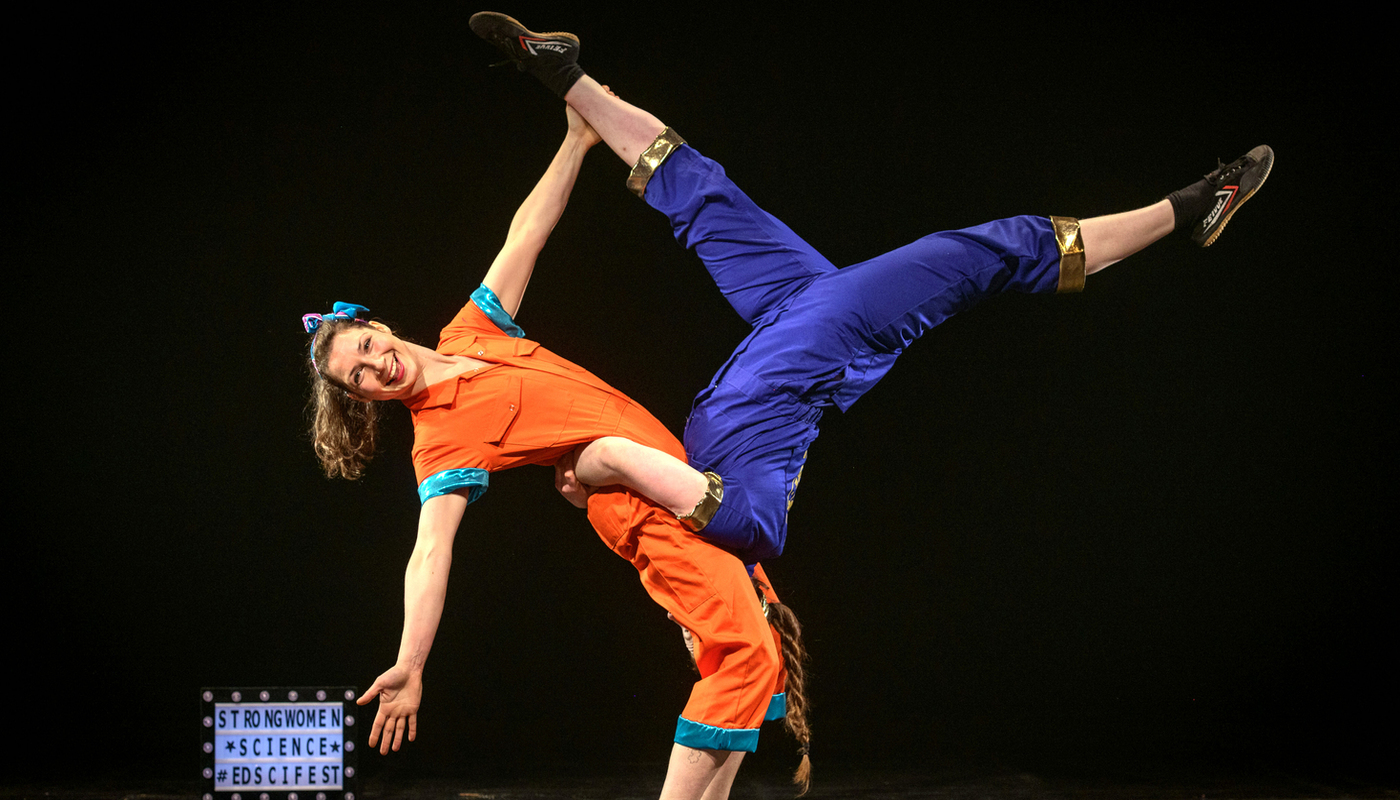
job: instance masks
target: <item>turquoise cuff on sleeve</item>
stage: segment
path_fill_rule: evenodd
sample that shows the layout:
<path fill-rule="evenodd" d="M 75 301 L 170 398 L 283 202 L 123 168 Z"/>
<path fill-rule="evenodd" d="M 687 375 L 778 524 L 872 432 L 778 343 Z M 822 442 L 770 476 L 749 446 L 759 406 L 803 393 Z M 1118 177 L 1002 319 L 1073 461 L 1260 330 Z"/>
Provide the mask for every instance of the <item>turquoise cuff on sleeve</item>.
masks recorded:
<path fill-rule="evenodd" d="M 472 293 L 471 300 L 491 321 L 507 335 L 516 338 L 524 338 L 525 333 L 514 321 L 509 313 L 504 310 L 497 295 L 483 283 L 480 287 Z"/>
<path fill-rule="evenodd" d="M 675 743 L 698 749 L 755 752 L 759 737 L 759 729 L 726 729 L 699 723 L 679 717 L 675 737 Z"/>
<path fill-rule="evenodd" d="M 782 719 L 786 717 L 786 697 L 785 693 L 773 694 L 765 716 L 765 721 L 770 721 Z"/>
<path fill-rule="evenodd" d="M 468 503 L 476 501 L 488 488 L 489 474 L 486 470 L 471 468 L 445 470 L 431 475 L 419 484 L 418 491 L 421 503 L 434 497 L 444 495 L 465 488 L 469 488 Z"/>

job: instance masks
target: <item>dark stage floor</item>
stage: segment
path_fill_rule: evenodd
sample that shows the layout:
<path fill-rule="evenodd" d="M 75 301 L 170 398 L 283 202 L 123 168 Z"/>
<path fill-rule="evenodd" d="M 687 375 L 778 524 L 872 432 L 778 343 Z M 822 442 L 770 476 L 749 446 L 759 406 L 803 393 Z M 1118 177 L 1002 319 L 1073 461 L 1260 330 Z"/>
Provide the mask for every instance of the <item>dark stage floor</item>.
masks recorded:
<path fill-rule="evenodd" d="M 1034 759 L 986 759 L 977 763 L 860 767 L 818 763 L 810 799 L 911 800 L 915 798 L 1013 800 L 1301 800 L 1345 798 L 1400 798 L 1400 786 L 1343 768 L 1308 770 L 1261 764 L 1227 766 L 1204 763 L 1139 763 L 1060 760 L 1043 764 Z M 358 797 L 379 800 L 416 800 L 423 798 L 513 800 L 576 799 L 599 800 L 642 800 L 658 796 L 664 765 L 658 762 L 591 767 L 545 766 L 526 776 L 522 770 L 491 770 L 492 777 L 425 778 L 400 774 L 382 774 L 365 780 Z M 104 781 L 40 784 L 0 788 L 0 798 L 59 798 L 66 800 L 113 798 L 150 800 L 198 797 L 196 782 L 143 782 L 137 778 Z M 742 772 L 731 798 L 773 799 L 793 797 L 780 765 L 770 762 Z"/>

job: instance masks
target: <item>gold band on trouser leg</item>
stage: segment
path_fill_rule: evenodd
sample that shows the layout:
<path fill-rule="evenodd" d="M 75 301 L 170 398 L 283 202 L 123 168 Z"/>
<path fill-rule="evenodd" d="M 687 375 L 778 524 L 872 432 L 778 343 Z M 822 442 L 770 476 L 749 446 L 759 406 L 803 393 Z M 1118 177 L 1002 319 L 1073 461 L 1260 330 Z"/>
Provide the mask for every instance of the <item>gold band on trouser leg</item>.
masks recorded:
<path fill-rule="evenodd" d="M 1086 278 L 1086 263 L 1084 246 L 1080 231 L 1080 224 L 1077 218 L 1051 216 L 1050 218 L 1060 256 L 1059 275 L 1056 293 L 1078 292 L 1084 289 Z"/>
<path fill-rule="evenodd" d="M 654 173 L 675 149 L 686 142 L 668 126 L 660 133 L 649 147 L 642 152 L 627 179 L 627 188 L 639 197 L 643 197 L 648 183 Z"/>
<path fill-rule="evenodd" d="M 707 479 L 708 483 L 705 493 L 692 511 L 677 517 L 685 526 L 693 532 L 697 532 L 701 530 L 710 522 L 720 506 L 723 498 L 723 482 L 720 476 L 707 470 L 704 474 Z"/>

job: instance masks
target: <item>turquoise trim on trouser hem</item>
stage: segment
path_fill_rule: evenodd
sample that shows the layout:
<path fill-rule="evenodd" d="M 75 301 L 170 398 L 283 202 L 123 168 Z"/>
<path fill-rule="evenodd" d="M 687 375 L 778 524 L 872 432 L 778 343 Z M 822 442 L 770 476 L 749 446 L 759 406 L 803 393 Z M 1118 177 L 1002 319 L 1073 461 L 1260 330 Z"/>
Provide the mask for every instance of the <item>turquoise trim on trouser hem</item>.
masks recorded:
<path fill-rule="evenodd" d="M 764 718 L 765 721 L 770 721 L 786 718 L 786 697 L 785 693 L 779 693 L 773 695 Z"/>
<path fill-rule="evenodd" d="M 698 749 L 755 752 L 759 736 L 759 729 L 727 729 L 698 723 L 680 716 L 674 738 L 675 743 Z"/>
<path fill-rule="evenodd" d="M 485 470 L 474 468 L 463 468 L 446 470 L 433 474 L 419 483 L 418 492 L 421 504 L 434 497 L 447 494 L 463 488 L 469 488 L 468 504 L 475 501 L 488 489 L 489 473 Z"/>
<path fill-rule="evenodd" d="M 505 311 L 496 294 L 483 283 L 480 287 L 471 294 L 471 300 L 491 321 L 507 335 L 516 338 L 524 338 L 525 333 L 514 321 L 509 313 Z"/>

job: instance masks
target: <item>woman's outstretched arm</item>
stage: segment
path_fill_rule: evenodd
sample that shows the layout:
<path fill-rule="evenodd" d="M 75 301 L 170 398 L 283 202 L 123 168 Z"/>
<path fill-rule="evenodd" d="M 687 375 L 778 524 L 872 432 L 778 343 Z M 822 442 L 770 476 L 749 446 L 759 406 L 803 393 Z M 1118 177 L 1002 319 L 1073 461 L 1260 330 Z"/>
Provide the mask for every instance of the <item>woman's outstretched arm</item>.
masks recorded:
<path fill-rule="evenodd" d="M 489 269 L 483 281 L 499 299 L 504 310 L 512 317 L 516 315 L 539 254 L 566 207 L 584 156 L 590 148 L 601 140 L 596 131 L 571 107 L 567 107 L 568 133 L 547 170 L 515 214 L 504 245 Z"/>
<path fill-rule="evenodd" d="M 381 753 L 399 749 L 403 743 L 416 739 L 416 715 L 421 701 L 423 669 L 443 611 L 455 535 L 468 502 L 464 494 L 452 493 L 428 499 L 421 507 L 417 540 L 405 574 L 405 620 L 398 659 L 395 665 L 376 679 L 374 683 L 356 702 L 363 706 L 378 696 L 379 704 L 368 742 L 371 749 L 379 745 Z"/>

